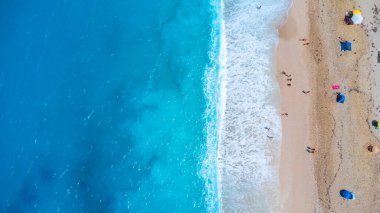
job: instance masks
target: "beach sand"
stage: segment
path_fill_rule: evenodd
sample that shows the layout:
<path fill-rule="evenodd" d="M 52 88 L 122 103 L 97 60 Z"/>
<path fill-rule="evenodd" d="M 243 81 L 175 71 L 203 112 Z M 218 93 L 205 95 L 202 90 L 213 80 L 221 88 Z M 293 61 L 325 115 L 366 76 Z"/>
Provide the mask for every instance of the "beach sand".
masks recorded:
<path fill-rule="evenodd" d="M 281 212 L 313 212 L 314 206 L 314 201 L 317 199 L 316 194 L 316 186 L 313 171 L 312 154 L 306 152 L 306 147 L 311 146 L 310 142 L 311 106 L 311 99 L 314 94 L 314 89 L 312 88 L 310 68 L 308 66 L 311 62 L 308 57 L 310 46 L 303 44 L 308 42 L 298 41 L 303 38 L 309 38 L 309 24 L 307 16 L 307 5 L 305 1 L 301 1 L 295 0 L 289 12 L 286 23 L 280 28 L 279 33 L 280 39 L 276 54 L 277 62 L 277 78 L 280 86 L 281 98 L 281 113 L 287 113 L 287 116 L 282 116 L 282 140 L 280 170 L 281 199 L 283 208 Z"/>
<path fill-rule="evenodd" d="M 280 40 L 277 52 L 277 68 L 282 100 L 281 105 L 282 112 L 287 112 L 288 116 L 283 116 L 283 137 L 281 153 L 280 175 L 283 206 L 282 212 L 380 212 L 380 178 L 379 155 L 369 153 L 365 148 L 370 144 L 379 146 L 380 139 L 379 130 L 374 130 L 370 123 L 374 119 L 380 119 L 380 87 L 380 72 L 376 57 L 380 47 L 380 39 L 377 31 L 380 27 L 380 17 L 374 0 L 366 1 L 343 1 L 339 0 L 321 1 L 308 1 L 294 0 L 287 22 L 280 30 Z M 353 9 L 362 9 L 364 18 L 363 25 L 348 26 L 344 24 L 343 20 L 345 12 Z M 331 88 L 332 83 L 341 85 L 340 92 L 346 95 L 346 101 L 343 105 L 335 102 L 335 92 Z M 338 39 L 339 35 L 352 42 L 353 52 L 340 52 Z M 342 188 L 356 192 L 357 199 L 352 201 L 343 200 L 338 193 Z M 288 88 L 286 77 L 280 73 L 284 71 L 292 76 L 292 85 Z M 310 40 L 310 45 L 304 47 L 298 39 L 306 37 Z M 305 151 L 307 145 L 317 148 L 313 155 Z M 302 90 L 311 91 L 307 94 L 302 94 Z"/>

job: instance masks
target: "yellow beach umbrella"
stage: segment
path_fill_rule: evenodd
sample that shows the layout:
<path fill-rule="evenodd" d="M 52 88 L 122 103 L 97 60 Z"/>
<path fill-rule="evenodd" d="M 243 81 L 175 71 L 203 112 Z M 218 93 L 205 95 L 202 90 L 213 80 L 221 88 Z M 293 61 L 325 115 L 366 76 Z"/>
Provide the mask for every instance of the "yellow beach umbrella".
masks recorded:
<path fill-rule="evenodd" d="M 361 24 L 363 20 L 363 17 L 360 10 L 354 10 L 352 11 L 353 15 L 351 18 L 351 19 L 354 25 L 355 24 Z"/>

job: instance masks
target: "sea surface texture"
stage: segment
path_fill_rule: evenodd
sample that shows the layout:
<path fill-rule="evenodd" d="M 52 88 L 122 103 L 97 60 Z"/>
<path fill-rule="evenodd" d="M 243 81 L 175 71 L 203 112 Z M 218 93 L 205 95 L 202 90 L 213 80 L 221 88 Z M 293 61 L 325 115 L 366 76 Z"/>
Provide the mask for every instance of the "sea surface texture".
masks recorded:
<path fill-rule="evenodd" d="M 223 212 L 277 212 L 279 208 L 279 189 L 278 170 L 279 150 L 281 138 L 281 122 L 278 109 L 279 99 L 279 93 L 275 76 L 274 53 L 278 38 L 277 27 L 285 16 L 290 4 L 288 0 L 223 0 L 222 53 L 222 62 L 221 115 L 220 136 L 218 156 L 220 205 Z"/>
<path fill-rule="evenodd" d="M 32 0 L 26 1 L 0 0 L 0 204 L 0 212 L 213 212 L 218 211 L 217 192 L 217 167 L 218 83 L 219 3 L 200 0 L 127 1 L 123 0 Z"/>

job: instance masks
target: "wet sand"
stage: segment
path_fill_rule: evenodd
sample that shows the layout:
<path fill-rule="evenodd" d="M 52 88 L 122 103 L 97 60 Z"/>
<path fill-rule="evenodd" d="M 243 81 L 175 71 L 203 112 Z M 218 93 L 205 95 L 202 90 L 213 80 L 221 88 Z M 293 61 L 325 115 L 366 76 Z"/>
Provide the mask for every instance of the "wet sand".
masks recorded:
<path fill-rule="evenodd" d="M 311 104 L 311 98 L 316 94 L 311 83 L 310 58 L 305 56 L 309 54 L 310 45 L 305 45 L 309 42 L 309 24 L 307 16 L 307 2 L 295 0 L 290 10 L 286 22 L 279 30 L 280 41 L 276 52 L 277 60 L 277 78 L 280 86 L 281 98 L 281 112 L 289 114 L 286 116 L 282 116 L 282 140 L 280 170 L 280 177 L 282 208 L 281 212 L 313 212 L 314 206 L 314 200 L 316 200 L 316 185 L 314 179 L 312 158 L 313 154 L 306 151 L 307 146 L 312 146 L 310 142 Z M 305 38 L 308 39 L 305 41 L 299 41 Z"/>

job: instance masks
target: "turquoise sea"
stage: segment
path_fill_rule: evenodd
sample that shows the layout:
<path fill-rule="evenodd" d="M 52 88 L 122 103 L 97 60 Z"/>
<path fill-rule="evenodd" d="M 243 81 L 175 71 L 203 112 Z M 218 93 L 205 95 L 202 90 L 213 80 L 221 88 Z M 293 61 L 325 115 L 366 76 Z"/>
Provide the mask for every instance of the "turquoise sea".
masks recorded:
<path fill-rule="evenodd" d="M 129 1 L 83 0 L 33 0 L 25 1 L 1 0 L 0 8 L 0 212 L 218 212 L 217 189 L 217 168 L 216 161 L 217 141 L 218 69 L 220 2 L 196 0 Z"/>

